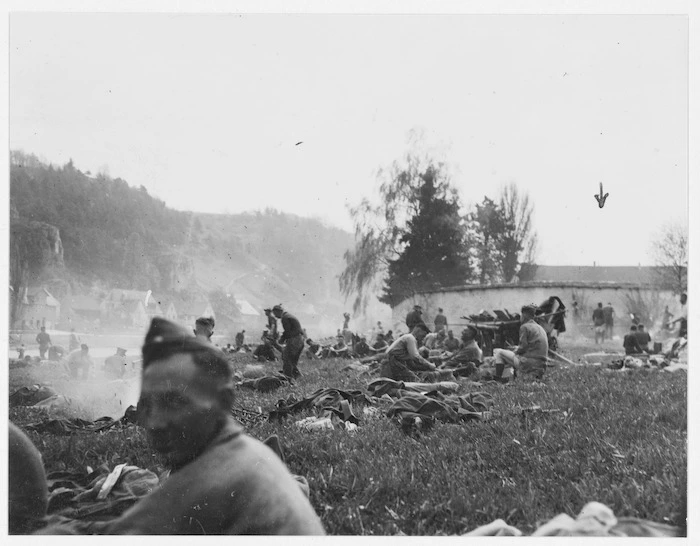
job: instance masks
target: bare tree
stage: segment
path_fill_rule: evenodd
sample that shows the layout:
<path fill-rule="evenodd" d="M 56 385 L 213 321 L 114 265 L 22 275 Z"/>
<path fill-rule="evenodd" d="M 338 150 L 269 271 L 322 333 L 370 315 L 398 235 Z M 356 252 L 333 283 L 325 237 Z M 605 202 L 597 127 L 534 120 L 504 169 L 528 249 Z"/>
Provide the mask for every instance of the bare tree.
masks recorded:
<path fill-rule="evenodd" d="M 677 223 L 671 223 L 662 227 L 657 236 L 652 242 L 650 253 L 656 266 L 655 270 L 656 282 L 662 287 L 671 289 L 676 295 L 687 291 L 688 247 L 688 231 L 686 227 Z"/>
<path fill-rule="evenodd" d="M 533 229 L 532 217 L 534 208 L 530 201 L 527 193 L 520 193 L 516 184 L 512 183 L 502 188 L 499 200 L 499 205 L 506 227 L 499 241 L 499 245 L 502 256 L 502 277 L 505 282 L 510 282 L 517 272 L 519 265 L 523 263 L 533 263 L 536 254 L 537 236 Z"/>

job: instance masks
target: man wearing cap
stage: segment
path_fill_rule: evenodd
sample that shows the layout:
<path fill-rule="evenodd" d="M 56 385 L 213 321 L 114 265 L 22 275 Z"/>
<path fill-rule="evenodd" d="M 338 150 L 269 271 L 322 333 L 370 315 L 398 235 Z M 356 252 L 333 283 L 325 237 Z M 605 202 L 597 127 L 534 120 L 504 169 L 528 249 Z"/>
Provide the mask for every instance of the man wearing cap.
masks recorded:
<path fill-rule="evenodd" d="M 428 326 L 421 322 L 415 326 L 411 332 L 401 336 L 390 345 L 386 352 L 387 357 L 382 363 L 380 370 L 380 376 L 389 378 L 398 381 L 420 381 L 425 378 L 420 377 L 414 372 L 435 372 L 436 366 L 421 356 L 418 351 L 418 345 L 429 332 Z"/>
<path fill-rule="evenodd" d="M 415 304 L 413 310 L 408 313 L 406 317 L 406 324 L 411 332 L 419 323 L 423 323 L 422 314 L 422 309 L 421 305 Z"/>
<path fill-rule="evenodd" d="M 139 419 L 153 448 L 163 456 L 172 472 L 156 489 L 113 521 L 91 523 L 85 532 L 100 534 L 160 535 L 205 534 L 320 535 L 325 533 L 321 522 L 301 489 L 277 454 L 261 442 L 248 436 L 230 413 L 234 395 L 231 369 L 222 353 L 206 340 L 193 336 L 186 329 L 158 316 L 152 322 L 143 346 L 143 367 L 141 393 L 138 405 Z M 52 529 L 45 529 L 42 534 L 51 534 Z"/>
<path fill-rule="evenodd" d="M 116 348 L 116 354 L 106 358 L 104 364 L 104 371 L 106 375 L 112 378 L 122 378 L 125 373 L 127 365 L 126 354 L 126 349 L 122 348 Z"/>
<path fill-rule="evenodd" d="M 68 356 L 67 363 L 70 370 L 71 378 L 78 379 L 79 371 L 82 379 L 86 380 L 89 378 L 90 368 L 92 367 L 93 363 L 89 355 L 89 348 L 87 344 L 81 344 L 81 348 L 72 352 Z"/>
<path fill-rule="evenodd" d="M 509 365 L 515 368 L 524 378 L 533 379 L 541 379 L 545 373 L 548 352 L 549 348 L 546 333 L 542 327 L 534 321 L 537 306 L 533 305 L 526 305 L 521 310 L 521 322 L 519 346 L 513 351 L 498 349 L 494 349 L 494 361 L 499 376 L 502 372 L 504 367 Z"/>
<path fill-rule="evenodd" d="M 304 337 L 303 330 L 298 319 L 290 313 L 283 310 L 282 305 L 281 304 L 273 306 L 272 313 L 275 318 L 281 319 L 283 330 L 279 342 L 284 343 L 284 347 L 279 347 L 282 352 L 283 370 L 284 375 L 291 378 L 296 378 L 301 375 L 298 369 L 298 361 L 304 349 Z"/>
<path fill-rule="evenodd" d="M 214 332 L 215 322 L 214 317 L 200 317 L 196 319 L 194 332 L 195 336 L 207 342 L 211 342 L 211 338 Z"/>
<path fill-rule="evenodd" d="M 443 308 L 438 308 L 438 314 L 434 317 L 435 332 L 439 332 L 442 331 L 447 332 L 447 320 L 443 312 Z"/>

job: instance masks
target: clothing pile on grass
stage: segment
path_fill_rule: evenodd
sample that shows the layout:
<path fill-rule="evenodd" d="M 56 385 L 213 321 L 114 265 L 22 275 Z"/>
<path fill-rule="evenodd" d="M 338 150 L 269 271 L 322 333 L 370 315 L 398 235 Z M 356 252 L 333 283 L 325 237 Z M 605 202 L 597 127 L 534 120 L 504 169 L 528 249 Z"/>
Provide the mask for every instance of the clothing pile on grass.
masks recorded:
<path fill-rule="evenodd" d="M 290 379 L 280 372 L 272 372 L 260 364 L 247 364 L 242 371 L 234 373 L 234 377 L 236 380 L 236 386 L 243 388 L 265 392 L 271 392 L 280 388 L 291 384 Z"/>
<path fill-rule="evenodd" d="M 75 401 L 70 398 L 63 395 L 59 394 L 49 386 L 36 384 L 29 386 L 21 387 L 11 394 L 9 398 L 10 407 L 28 407 L 43 408 L 47 410 L 54 410 L 69 409 L 75 407 Z"/>
<path fill-rule="evenodd" d="M 290 395 L 285 399 L 280 399 L 276 404 L 275 409 L 269 412 L 269 421 L 275 421 L 284 420 L 287 416 L 307 410 L 311 410 L 316 414 L 296 422 L 296 426 L 304 430 L 326 429 L 341 428 L 347 430 L 355 430 L 359 424 L 359 420 L 353 409 L 353 404 L 360 405 L 372 405 L 372 400 L 359 390 L 348 391 L 332 388 L 321 388 L 307 397 L 299 400 L 294 395 Z"/>
<path fill-rule="evenodd" d="M 131 405 L 126 410 L 124 415 L 119 419 L 115 419 L 108 417 L 102 417 L 92 421 L 79 418 L 64 418 L 43 420 L 36 423 L 31 423 L 24 426 L 26 430 L 56 435 L 69 435 L 75 433 L 92 433 L 103 432 L 115 428 L 127 427 L 137 423 L 137 411 L 135 406 Z"/>
<path fill-rule="evenodd" d="M 643 369 L 656 369 L 668 372 L 674 372 L 680 370 L 688 371 L 687 344 L 687 339 L 683 338 L 669 339 L 664 345 L 664 352 L 657 354 L 643 354 L 621 355 L 617 358 L 611 358 L 605 366 L 604 370 L 625 371 Z"/>
<path fill-rule="evenodd" d="M 538 528 L 531 536 L 596 536 L 619 537 L 680 537 L 686 535 L 685 530 L 679 527 L 650 521 L 632 517 L 616 517 L 613 511 L 604 504 L 596 502 L 588 502 L 575 519 L 566 514 L 560 514 Z M 473 530 L 461 536 L 521 536 L 524 534 L 518 529 L 509 525 L 501 518 L 488 524 Z"/>

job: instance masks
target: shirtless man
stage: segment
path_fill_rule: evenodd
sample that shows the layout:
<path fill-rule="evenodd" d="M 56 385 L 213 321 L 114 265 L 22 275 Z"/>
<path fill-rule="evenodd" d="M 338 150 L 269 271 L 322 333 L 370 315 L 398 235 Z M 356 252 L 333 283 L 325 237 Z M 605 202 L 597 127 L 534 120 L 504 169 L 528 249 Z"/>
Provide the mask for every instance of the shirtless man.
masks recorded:
<path fill-rule="evenodd" d="M 232 373 L 222 353 L 206 340 L 193 336 L 185 329 L 163 318 L 155 317 L 143 345 L 143 366 L 141 395 L 138 403 L 139 419 L 154 449 L 164 457 L 171 469 L 171 474 L 158 488 L 113 521 L 93 523 L 87 532 L 100 534 L 165 535 L 205 534 L 324 535 L 322 524 L 299 486 L 281 460 L 271 449 L 246 434 L 230 413 L 233 396 Z M 45 529 L 42 534 L 51 534 L 51 529 Z"/>

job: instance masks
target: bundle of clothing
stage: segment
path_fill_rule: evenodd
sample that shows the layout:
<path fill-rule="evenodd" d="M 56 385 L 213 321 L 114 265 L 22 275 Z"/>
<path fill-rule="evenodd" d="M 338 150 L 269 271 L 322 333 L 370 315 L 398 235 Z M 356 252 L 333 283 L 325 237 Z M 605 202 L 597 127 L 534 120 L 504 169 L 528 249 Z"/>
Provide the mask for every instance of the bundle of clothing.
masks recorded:
<path fill-rule="evenodd" d="M 371 400 L 359 390 L 348 391 L 332 388 L 326 388 L 317 390 L 308 397 L 298 400 L 292 395 L 285 399 L 278 400 L 276 408 L 269 413 L 269 421 L 280 420 L 291 414 L 311 409 L 320 417 L 329 417 L 333 415 L 343 420 L 357 424 L 358 420 L 352 409 L 352 404 L 371 404 Z M 348 408 L 351 409 L 348 415 Z"/>
<path fill-rule="evenodd" d="M 91 421 L 78 418 L 70 418 L 52 419 L 26 425 L 24 428 L 28 430 L 56 435 L 68 435 L 78 432 L 103 432 L 117 426 L 128 426 L 137 422 L 137 414 L 136 407 L 132 405 L 127 408 L 123 417 L 116 420 L 109 417 L 104 417 Z"/>

